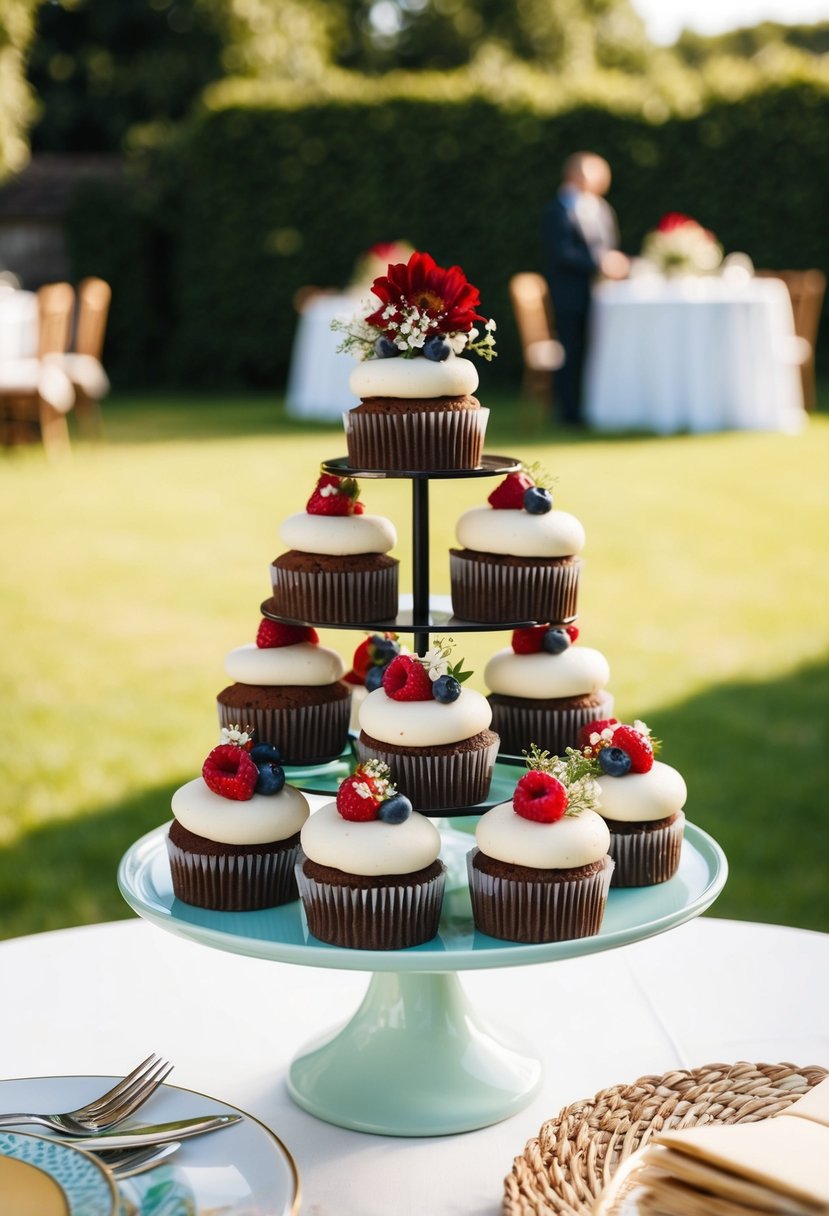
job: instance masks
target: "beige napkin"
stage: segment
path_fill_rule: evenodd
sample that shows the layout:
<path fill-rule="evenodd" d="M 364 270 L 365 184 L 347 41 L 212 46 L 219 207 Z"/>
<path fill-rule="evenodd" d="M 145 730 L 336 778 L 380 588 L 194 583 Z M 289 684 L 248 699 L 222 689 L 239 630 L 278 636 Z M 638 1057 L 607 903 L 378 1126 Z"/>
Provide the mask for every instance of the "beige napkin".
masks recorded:
<path fill-rule="evenodd" d="M 658 1216 L 829 1216 L 829 1077 L 780 1115 L 754 1123 L 703 1126 L 655 1134 L 644 1148 L 632 1156 L 597 1203 L 596 1216 L 611 1216 L 626 1186 L 636 1183 L 636 1211 Z"/>

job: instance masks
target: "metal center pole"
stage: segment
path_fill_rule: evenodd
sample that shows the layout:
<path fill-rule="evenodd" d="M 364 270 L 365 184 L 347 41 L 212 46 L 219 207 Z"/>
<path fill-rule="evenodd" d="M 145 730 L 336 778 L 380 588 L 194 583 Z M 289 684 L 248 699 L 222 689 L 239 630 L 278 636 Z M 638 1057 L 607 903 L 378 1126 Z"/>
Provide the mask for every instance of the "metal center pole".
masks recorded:
<path fill-rule="evenodd" d="M 429 483 L 428 478 L 413 478 L 412 483 L 413 556 L 412 561 L 413 593 L 413 625 L 425 625 L 425 629 L 415 629 L 413 638 L 415 651 L 419 655 L 424 655 L 429 648 L 429 605 L 430 601 L 429 580 Z"/>

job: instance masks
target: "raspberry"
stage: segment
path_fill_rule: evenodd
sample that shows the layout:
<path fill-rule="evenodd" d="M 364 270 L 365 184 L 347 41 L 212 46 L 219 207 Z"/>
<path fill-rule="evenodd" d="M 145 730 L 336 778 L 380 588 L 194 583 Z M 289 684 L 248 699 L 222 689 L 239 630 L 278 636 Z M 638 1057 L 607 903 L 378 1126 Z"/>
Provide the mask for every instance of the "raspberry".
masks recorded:
<path fill-rule="evenodd" d="M 579 739 L 579 746 L 584 747 L 589 746 L 592 733 L 601 734 L 603 730 L 614 727 L 618 725 L 618 720 L 614 718 L 592 721 L 584 724 L 580 730 Z"/>
<path fill-rule="evenodd" d="M 373 779 L 358 768 L 354 774 L 343 781 L 338 790 L 336 798 L 337 810 L 344 819 L 356 822 L 364 822 L 377 819 L 380 802 L 379 791 Z"/>
<path fill-rule="evenodd" d="M 318 480 L 314 490 L 306 505 L 306 512 L 315 515 L 342 516 L 353 514 L 361 514 L 363 510 L 362 505 L 356 502 L 359 491 L 356 481 L 352 478 L 343 478 L 330 474 L 323 474 Z"/>
<path fill-rule="evenodd" d="M 579 634 L 579 629 L 574 625 L 565 626 L 565 630 L 569 636 L 572 643 L 574 643 L 577 641 Z"/>
<path fill-rule="evenodd" d="M 542 649 L 542 640 L 548 628 L 547 624 L 517 629 L 513 631 L 511 643 L 513 651 L 517 654 L 525 654 L 540 653 Z"/>
<path fill-rule="evenodd" d="M 367 673 L 372 664 L 372 657 L 370 652 L 371 644 L 371 638 L 369 637 L 359 644 L 354 653 L 351 671 L 346 674 L 345 679 L 354 684 L 363 684 Z"/>
<path fill-rule="evenodd" d="M 424 667 L 415 657 L 408 655 L 398 655 L 390 662 L 383 675 L 382 685 L 388 697 L 397 701 L 417 701 L 433 699 L 432 684 Z"/>
<path fill-rule="evenodd" d="M 239 801 L 249 800 L 253 795 L 259 776 L 259 769 L 246 750 L 233 744 L 220 744 L 211 751 L 204 763 L 202 770 L 203 779 L 210 790 L 227 799 Z"/>
<path fill-rule="evenodd" d="M 628 725 L 617 725 L 613 732 L 612 744 L 613 748 L 620 748 L 631 758 L 631 773 L 645 773 L 651 769 L 654 761 L 653 748 L 649 738 Z"/>
<path fill-rule="evenodd" d="M 532 487 L 536 484 L 528 474 L 521 472 L 514 472 L 507 475 L 505 479 L 492 491 L 487 500 L 494 509 L 524 509 L 524 494 L 527 489 Z"/>
<path fill-rule="evenodd" d="M 258 648 L 277 648 L 304 642 L 316 644 L 319 640 L 317 632 L 313 627 L 287 625 L 264 618 L 260 622 L 256 637 L 256 644 Z"/>
<path fill-rule="evenodd" d="M 537 770 L 531 770 L 518 781 L 513 797 L 513 807 L 516 813 L 524 818 L 538 822 L 552 823 L 564 817 L 568 802 L 567 792 L 563 784 L 550 774 Z"/>

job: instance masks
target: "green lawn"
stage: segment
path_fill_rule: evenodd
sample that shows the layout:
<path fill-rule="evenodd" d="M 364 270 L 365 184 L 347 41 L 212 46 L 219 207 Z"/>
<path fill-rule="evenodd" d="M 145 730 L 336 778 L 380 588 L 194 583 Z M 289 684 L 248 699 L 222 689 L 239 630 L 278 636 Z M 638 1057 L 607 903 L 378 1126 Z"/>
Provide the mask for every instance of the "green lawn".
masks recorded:
<path fill-rule="evenodd" d="M 106 406 L 106 443 L 76 445 L 71 462 L 49 466 L 38 449 L 0 454 L 2 645 L 0 729 L 0 937 L 131 914 L 114 885 L 118 859 L 134 838 L 167 819 L 172 789 L 195 774 L 217 735 L 214 695 L 224 685 L 223 656 L 231 647 L 254 638 L 260 602 L 269 594 L 268 564 L 279 551 L 278 523 L 306 502 L 320 459 L 345 453 L 341 427 L 291 423 L 272 398 L 192 400 L 161 396 L 112 399 Z M 488 450 L 540 461 L 557 477 L 557 503 L 583 520 L 589 537 L 580 599 L 582 639 L 608 655 L 619 716 L 644 718 L 664 741 L 663 758 L 686 774 L 689 817 L 720 839 L 732 868 L 715 914 L 829 929 L 829 828 L 827 742 L 829 603 L 829 416 L 815 415 L 802 435 L 730 434 L 669 438 L 559 435 L 529 408 L 501 397 L 494 404 Z M 482 500 L 490 484 L 471 480 L 432 483 L 432 590 L 448 591 L 448 550 L 456 515 Z M 401 536 L 402 586 L 409 588 L 410 489 L 407 482 L 364 482 L 366 507 L 394 518 Z M 498 633 L 465 638 L 461 652 L 480 671 L 490 650 L 506 642 Z M 349 655 L 362 635 L 323 630 L 323 640 Z"/>

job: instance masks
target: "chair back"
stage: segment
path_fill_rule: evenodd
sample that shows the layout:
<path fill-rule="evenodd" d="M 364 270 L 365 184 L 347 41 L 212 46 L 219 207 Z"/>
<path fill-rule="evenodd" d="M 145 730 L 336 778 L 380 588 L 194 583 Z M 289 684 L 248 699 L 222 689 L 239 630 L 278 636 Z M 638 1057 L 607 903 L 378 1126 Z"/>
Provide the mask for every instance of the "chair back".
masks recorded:
<path fill-rule="evenodd" d="M 92 356 L 100 361 L 102 357 L 107 322 L 112 293 L 109 284 L 100 278 L 88 277 L 81 281 L 78 287 L 78 303 L 74 349 L 76 353 Z"/>
<path fill-rule="evenodd" d="M 50 354 L 62 354 L 67 351 L 70 341 L 75 294 L 73 287 L 69 283 L 59 282 L 42 286 L 37 292 L 38 314 L 38 354 L 41 358 Z"/>
<path fill-rule="evenodd" d="M 509 292 L 524 356 L 534 342 L 548 341 L 552 336 L 552 309 L 547 282 L 543 275 L 532 272 L 521 272 L 512 276 L 509 281 Z"/>
<path fill-rule="evenodd" d="M 818 269 L 774 271 L 764 270 L 756 272 L 762 277 L 772 277 L 780 279 L 786 284 L 791 302 L 796 335 L 808 343 L 809 353 L 801 366 L 805 409 L 813 409 L 815 404 L 815 349 L 821 312 L 827 284 L 826 274 Z"/>

